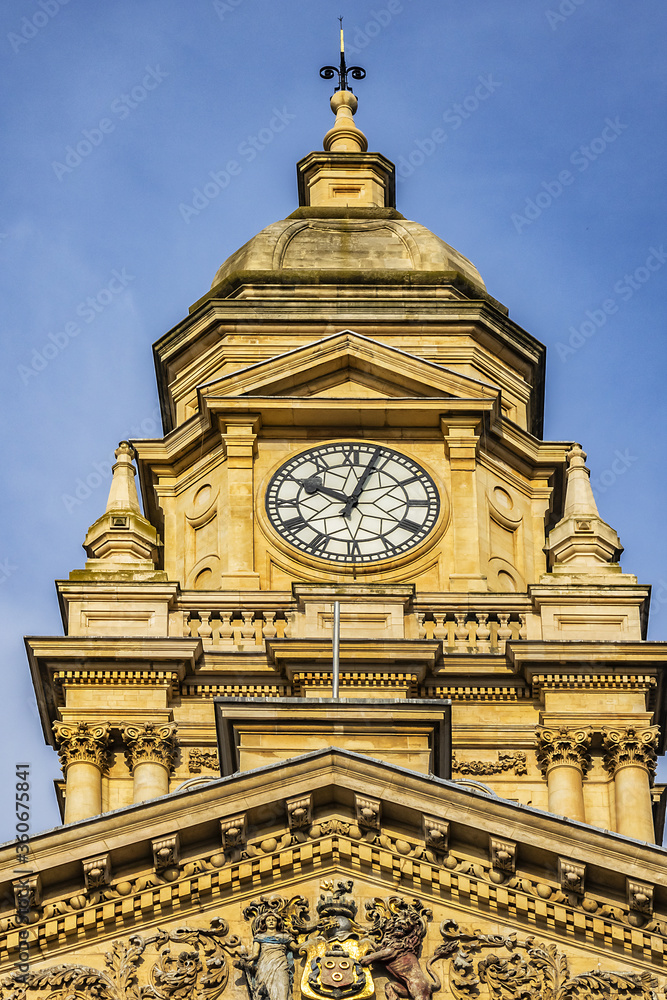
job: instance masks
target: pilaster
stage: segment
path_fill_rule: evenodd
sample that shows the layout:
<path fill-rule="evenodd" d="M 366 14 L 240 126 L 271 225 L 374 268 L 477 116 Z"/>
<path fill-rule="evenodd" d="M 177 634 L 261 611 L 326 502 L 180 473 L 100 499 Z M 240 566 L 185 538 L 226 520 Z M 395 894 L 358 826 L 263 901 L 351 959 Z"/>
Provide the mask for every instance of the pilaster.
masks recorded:
<path fill-rule="evenodd" d="M 479 433 L 480 425 L 478 415 L 461 415 L 440 420 L 449 456 L 451 475 L 451 507 L 456 573 L 450 575 L 450 589 L 466 592 L 486 591 L 487 587 L 486 577 L 481 573 L 480 534 L 480 517 L 477 484 L 477 457 L 480 438 Z"/>
<path fill-rule="evenodd" d="M 222 576 L 221 585 L 223 589 L 260 589 L 259 574 L 255 571 L 254 550 L 254 462 L 257 445 L 257 434 L 261 424 L 260 418 L 255 414 L 222 414 L 220 418 L 221 433 L 225 448 L 227 472 L 227 489 L 225 509 L 226 521 L 226 537 L 222 548 L 225 571 Z"/>

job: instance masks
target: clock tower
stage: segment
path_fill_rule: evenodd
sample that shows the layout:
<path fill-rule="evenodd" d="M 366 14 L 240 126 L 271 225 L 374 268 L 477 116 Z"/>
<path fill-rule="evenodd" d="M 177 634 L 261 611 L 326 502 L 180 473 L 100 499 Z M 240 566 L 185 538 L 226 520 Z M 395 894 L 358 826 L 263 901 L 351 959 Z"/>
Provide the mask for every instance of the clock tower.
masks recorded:
<path fill-rule="evenodd" d="M 342 50 L 340 68 L 324 67 L 325 79 L 339 78 L 323 148 L 297 163 L 299 207 L 286 219 L 270 224 L 221 264 L 209 289 L 154 347 L 164 437 L 119 444 L 107 508 L 87 531 L 85 565 L 57 583 L 66 634 L 26 640 L 44 734 L 60 757 L 64 776 L 57 789 L 65 825 L 33 839 L 29 874 L 16 875 L 13 844 L 0 852 L 5 904 L 0 914 L 0 983 L 12 998 L 105 996 L 218 1000 L 289 1000 L 381 996 L 425 1000 L 442 988 L 442 997 L 656 997 L 667 981 L 667 871 L 661 847 L 665 796 L 653 777 L 664 742 L 664 644 L 646 641 L 649 588 L 620 568 L 621 542 L 597 510 L 581 445 L 543 439 L 545 347 L 513 321 L 468 259 L 396 208 L 393 163 L 367 148 L 349 81 L 363 79 L 363 69 L 346 67 Z M 332 697 L 334 652 L 340 661 L 340 697 Z M 21 980 L 21 954 L 30 945 L 29 970 Z M 341 645 L 332 647 L 334 607 Z"/>

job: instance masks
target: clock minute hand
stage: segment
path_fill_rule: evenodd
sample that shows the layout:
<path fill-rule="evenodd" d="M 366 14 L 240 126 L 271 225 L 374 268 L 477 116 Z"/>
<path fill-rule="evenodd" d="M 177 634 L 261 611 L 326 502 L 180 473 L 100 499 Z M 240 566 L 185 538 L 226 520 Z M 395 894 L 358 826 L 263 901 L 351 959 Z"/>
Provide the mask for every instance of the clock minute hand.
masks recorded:
<path fill-rule="evenodd" d="M 343 510 L 341 512 L 342 517 L 349 519 L 353 507 L 355 507 L 368 479 L 375 470 L 374 467 L 380 452 L 376 450 L 357 483 L 352 493 L 348 499 Z"/>

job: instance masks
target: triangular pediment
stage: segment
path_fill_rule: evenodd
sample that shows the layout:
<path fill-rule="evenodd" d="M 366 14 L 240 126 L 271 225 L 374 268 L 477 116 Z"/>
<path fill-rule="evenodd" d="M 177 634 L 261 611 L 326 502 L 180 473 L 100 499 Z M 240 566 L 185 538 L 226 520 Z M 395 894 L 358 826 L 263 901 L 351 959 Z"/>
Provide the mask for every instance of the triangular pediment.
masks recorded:
<path fill-rule="evenodd" d="M 498 395 L 498 388 L 348 330 L 341 332 L 199 386 L 200 393 L 208 398 L 288 396 L 292 397 L 373 398 L 387 397 L 493 399 Z"/>
<path fill-rule="evenodd" d="M 153 971 L 183 974 L 176 960 L 166 970 L 164 942 L 182 942 L 228 971 L 225 999 L 248 1000 L 248 983 L 234 962 L 253 948 L 253 918 L 263 905 L 278 911 L 286 922 L 298 911 L 304 920 L 289 927 L 308 961 L 295 964 L 295 997 L 319 1000 L 303 975 L 327 938 L 318 922 L 330 901 L 357 920 L 355 936 L 341 923 L 339 942 L 366 942 L 357 957 L 369 954 L 366 998 L 400 977 L 379 945 L 404 945 L 405 918 L 417 928 L 413 968 L 452 982 L 474 951 L 477 956 L 467 975 L 481 977 L 483 990 L 459 996 L 496 997 L 486 986 L 505 974 L 534 991 L 515 995 L 539 997 L 550 982 L 539 971 L 551 967 L 562 987 L 599 966 L 595 948 L 614 940 L 614 956 L 604 956 L 600 981 L 581 979 L 573 986 L 624 985 L 627 997 L 643 997 L 641 976 L 654 969 L 656 947 L 667 942 L 667 927 L 660 909 L 666 884 L 664 851 L 499 798 L 463 784 L 419 774 L 344 750 L 329 748 L 268 767 L 222 779 L 39 835 L 31 840 L 32 932 L 43 942 L 31 965 L 31 988 L 49 985 L 49 975 L 87 975 L 89 984 L 113 978 L 105 953 L 135 963 L 140 982 Z M 655 895 L 656 911 L 646 916 L 627 906 L 625 885 L 637 883 Z M 3 898 L 11 898 L 16 854 L 13 842 L 0 851 Z M 1 975 L 7 987 L 19 938 L 15 931 Z M 603 992 L 568 992 L 564 996 L 608 995 Z M 99 928 L 91 950 L 89 927 Z"/>

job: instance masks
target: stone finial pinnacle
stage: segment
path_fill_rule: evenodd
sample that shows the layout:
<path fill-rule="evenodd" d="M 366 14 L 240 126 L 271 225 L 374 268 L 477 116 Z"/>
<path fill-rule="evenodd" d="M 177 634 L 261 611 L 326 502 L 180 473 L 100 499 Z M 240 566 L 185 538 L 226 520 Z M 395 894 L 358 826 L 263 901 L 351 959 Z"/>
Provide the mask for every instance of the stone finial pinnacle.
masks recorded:
<path fill-rule="evenodd" d="M 368 144 L 365 134 L 354 124 L 353 117 L 357 110 L 358 102 L 349 83 L 349 78 L 360 80 L 366 77 L 365 69 L 357 66 L 347 67 L 345 59 L 342 19 L 340 16 L 340 66 L 325 66 L 320 69 L 320 77 L 330 80 L 338 76 L 338 84 L 330 101 L 331 108 L 336 117 L 336 122 L 324 137 L 324 149 L 328 152 L 367 152 Z"/>
<path fill-rule="evenodd" d="M 133 464 L 135 453 L 128 441 L 121 441 L 115 452 L 116 461 L 112 468 L 113 476 L 106 508 L 107 513 L 118 511 L 129 511 L 137 513 L 141 513 L 135 481 L 136 471 Z"/>
<path fill-rule="evenodd" d="M 564 513 L 564 517 L 573 516 L 600 516 L 593 493 L 590 481 L 590 473 L 585 464 L 587 456 L 580 444 L 575 443 L 567 453 L 568 465 Z"/>

